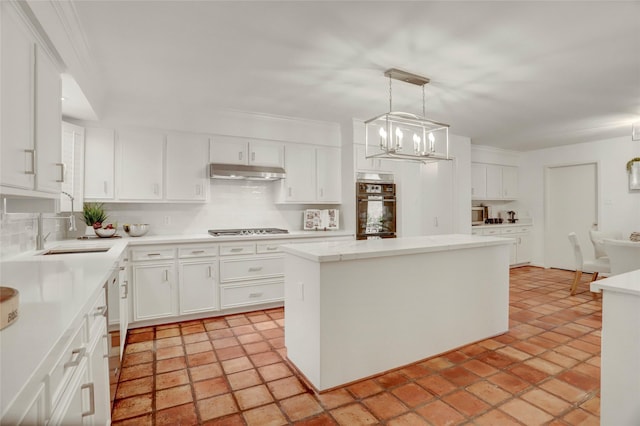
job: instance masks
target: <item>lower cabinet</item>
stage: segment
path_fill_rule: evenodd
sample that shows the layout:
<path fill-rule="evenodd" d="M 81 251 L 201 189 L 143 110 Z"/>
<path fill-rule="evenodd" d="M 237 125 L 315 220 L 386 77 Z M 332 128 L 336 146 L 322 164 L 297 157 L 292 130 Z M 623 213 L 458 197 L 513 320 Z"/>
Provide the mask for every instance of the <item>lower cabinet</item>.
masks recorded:
<path fill-rule="evenodd" d="M 496 226 L 492 226 L 472 229 L 472 234 L 477 235 L 495 236 L 514 239 L 510 248 L 510 265 L 518 265 L 530 263 L 532 259 L 532 247 L 530 233 L 531 225 L 524 225 L 522 226 Z"/>
<path fill-rule="evenodd" d="M 75 372 L 74 378 L 69 385 L 69 390 L 65 393 L 65 397 L 60 403 L 48 424 L 51 425 L 85 425 L 92 424 L 85 417 L 90 415 L 90 411 L 85 408 L 88 404 L 87 400 L 90 398 L 84 398 L 85 389 L 90 390 L 88 386 L 89 378 L 88 361 L 83 357 Z"/>
<path fill-rule="evenodd" d="M 212 258 L 208 258 L 201 260 L 180 260 L 179 265 L 179 284 L 180 306 L 180 314 L 186 314 L 211 311 L 216 310 L 218 306 L 218 301 L 216 281 L 217 261 Z"/>
<path fill-rule="evenodd" d="M 177 314 L 176 309 L 176 304 L 177 295 L 175 283 L 175 263 L 173 261 L 158 263 L 134 263 L 132 268 L 134 288 L 134 321 L 173 316 Z"/>

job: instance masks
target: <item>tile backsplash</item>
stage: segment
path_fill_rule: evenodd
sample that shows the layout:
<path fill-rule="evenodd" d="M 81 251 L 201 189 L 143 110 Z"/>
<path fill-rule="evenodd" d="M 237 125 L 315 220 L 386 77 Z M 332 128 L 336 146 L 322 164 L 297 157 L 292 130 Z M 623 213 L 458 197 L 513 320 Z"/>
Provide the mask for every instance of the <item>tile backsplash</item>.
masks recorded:
<path fill-rule="evenodd" d="M 38 214 L 34 213 L 11 213 L 0 215 L 0 258 L 4 259 L 24 252 L 36 249 L 37 220 Z M 66 229 L 64 220 L 50 220 L 44 219 L 43 224 L 44 235 L 49 234 L 47 242 L 62 240 L 66 237 Z"/>

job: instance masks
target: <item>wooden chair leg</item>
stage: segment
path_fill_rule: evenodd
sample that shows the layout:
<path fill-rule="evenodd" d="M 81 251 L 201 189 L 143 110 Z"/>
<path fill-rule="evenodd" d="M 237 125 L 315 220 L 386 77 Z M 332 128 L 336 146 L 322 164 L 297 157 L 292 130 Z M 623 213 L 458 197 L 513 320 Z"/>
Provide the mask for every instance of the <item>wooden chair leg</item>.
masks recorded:
<path fill-rule="evenodd" d="M 592 277 L 591 282 L 595 281 L 597 278 L 599 273 L 598 272 L 594 272 L 592 275 Z"/>
<path fill-rule="evenodd" d="M 575 295 L 577 288 L 578 284 L 580 281 L 582 273 L 582 271 L 576 270 L 573 282 L 570 288 L 570 295 Z"/>

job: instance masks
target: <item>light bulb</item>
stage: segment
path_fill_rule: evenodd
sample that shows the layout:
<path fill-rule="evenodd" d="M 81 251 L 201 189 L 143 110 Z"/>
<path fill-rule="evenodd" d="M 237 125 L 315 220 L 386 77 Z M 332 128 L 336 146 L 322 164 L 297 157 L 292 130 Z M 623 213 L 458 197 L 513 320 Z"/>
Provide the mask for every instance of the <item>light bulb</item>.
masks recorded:
<path fill-rule="evenodd" d="M 435 137 L 432 132 L 430 132 L 428 137 L 429 139 L 429 147 L 431 152 L 435 152 Z"/>
<path fill-rule="evenodd" d="M 419 152 L 420 148 L 421 138 L 416 134 L 413 135 L 414 148 L 414 152 L 417 153 Z"/>
<path fill-rule="evenodd" d="M 380 127 L 379 132 L 380 138 L 380 142 L 379 142 L 381 150 L 385 150 L 387 145 L 386 139 L 387 137 L 387 133 L 383 127 Z"/>
<path fill-rule="evenodd" d="M 395 132 L 396 138 L 396 149 L 402 149 L 402 145 L 403 133 L 400 128 L 396 128 Z"/>

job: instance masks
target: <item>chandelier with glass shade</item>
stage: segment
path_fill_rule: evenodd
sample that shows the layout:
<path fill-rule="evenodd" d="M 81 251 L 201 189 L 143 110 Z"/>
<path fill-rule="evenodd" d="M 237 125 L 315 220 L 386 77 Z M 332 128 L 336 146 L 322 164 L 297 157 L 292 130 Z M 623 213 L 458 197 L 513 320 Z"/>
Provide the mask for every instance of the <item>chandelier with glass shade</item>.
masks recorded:
<path fill-rule="evenodd" d="M 426 162 L 452 159 L 449 152 L 449 144 L 448 133 L 449 125 L 430 120 L 425 117 L 425 86 L 430 82 L 428 78 L 393 68 L 383 72 L 389 79 L 389 112 L 380 115 L 365 121 L 366 158 L 372 158 Z M 404 112 L 393 111 L 392 102 L 392 79 L 402 81 L 422 87 L 422 116 Z"/>

